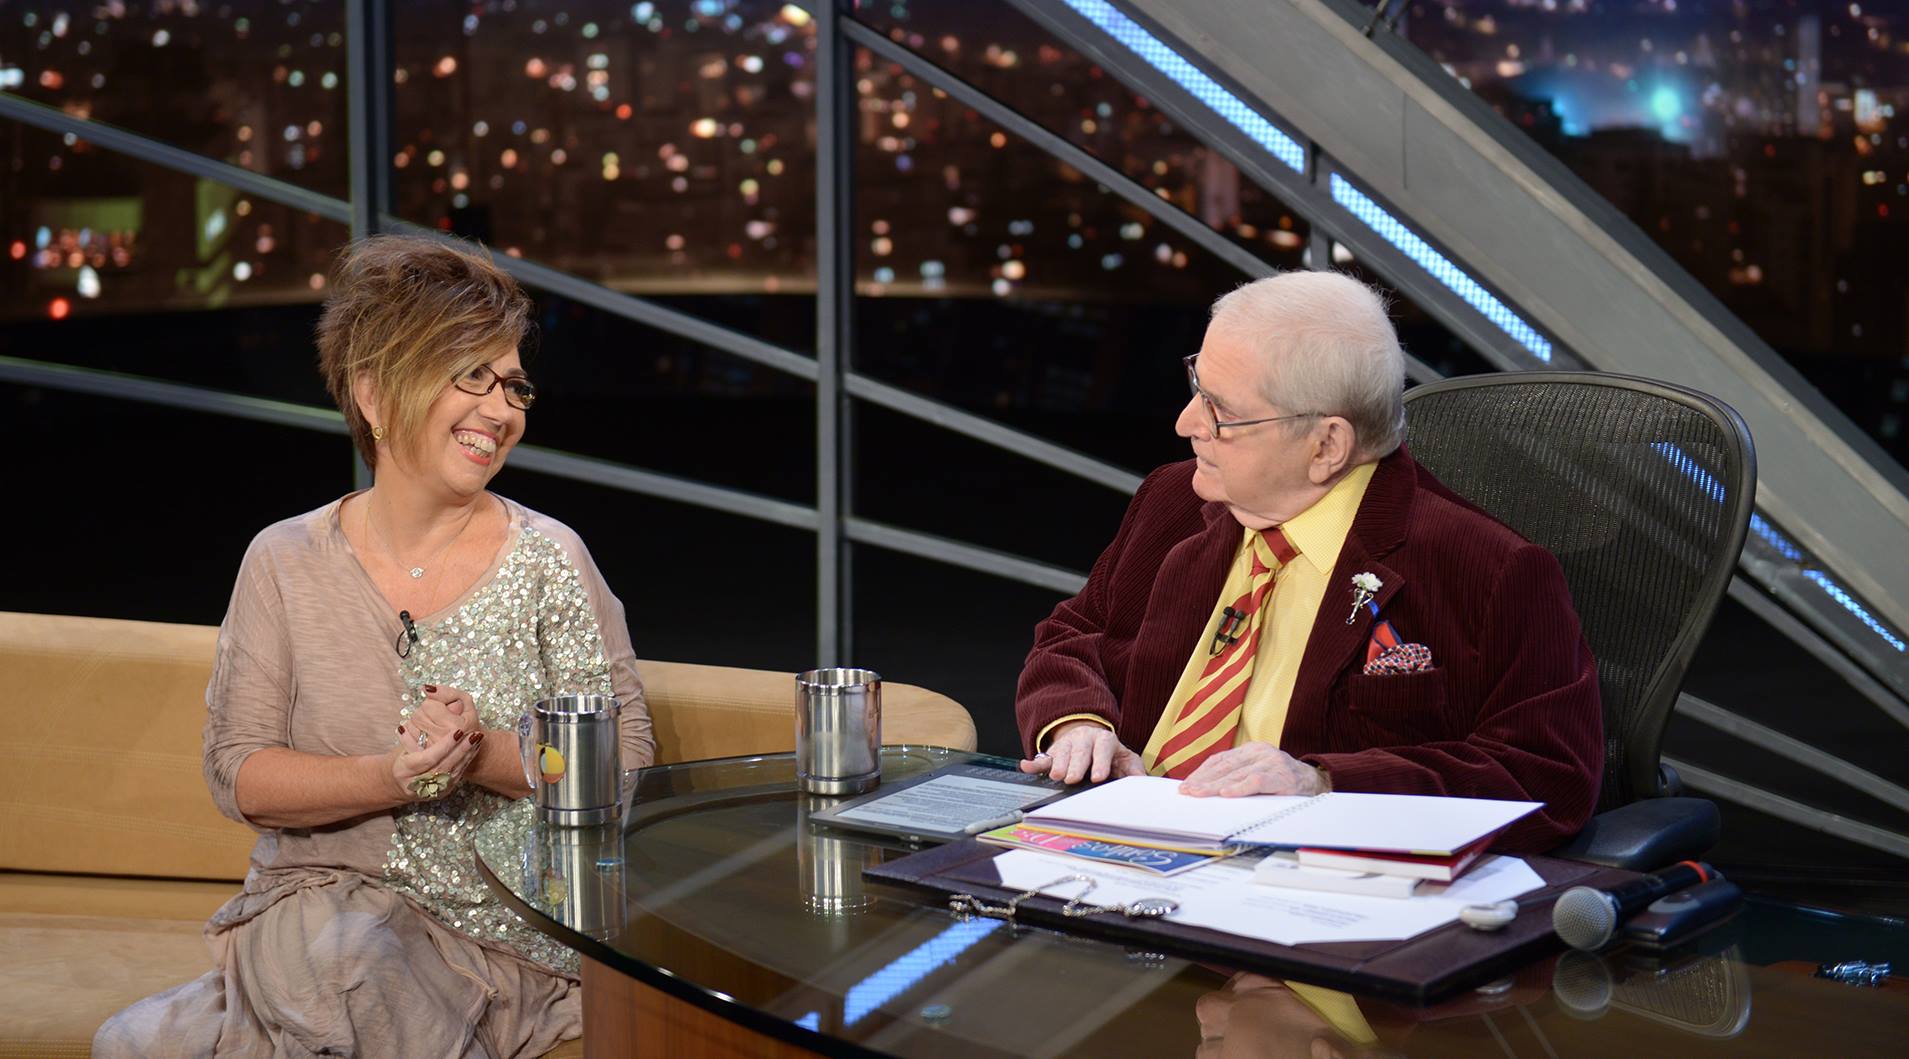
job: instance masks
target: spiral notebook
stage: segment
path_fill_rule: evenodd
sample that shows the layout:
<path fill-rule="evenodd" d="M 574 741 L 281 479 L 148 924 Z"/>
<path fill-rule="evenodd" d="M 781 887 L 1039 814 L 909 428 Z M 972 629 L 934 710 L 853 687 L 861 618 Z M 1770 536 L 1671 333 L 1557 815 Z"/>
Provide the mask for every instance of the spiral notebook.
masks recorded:
<path fill-rule="evenodd" d="M 1446 856 L 1500 830 L 1541 807 L 1543 803 L 1449 797 L 1332 792 L 1310 797 L 1259 795 L 1236 798 L 1195 798 L 1178 793 L 1182 781 L 1161 777 L 1132 776 L 1109 782 L 1027 813 L 1027 824 L 1120 841 L 1153 843 L 1193 849 L 1222 849 L 1239 846 L 1299 847 Z"/>

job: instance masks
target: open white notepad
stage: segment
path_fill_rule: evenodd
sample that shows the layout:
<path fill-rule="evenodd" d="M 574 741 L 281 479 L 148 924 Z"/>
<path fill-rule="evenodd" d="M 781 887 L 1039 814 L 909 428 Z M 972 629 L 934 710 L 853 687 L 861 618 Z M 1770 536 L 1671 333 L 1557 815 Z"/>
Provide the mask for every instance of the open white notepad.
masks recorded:
<path fill-rule="evenodd" d="M 1179 794 L 1180 780 L 1132 775 L 1080 793 L 1027 813 L 1027 824 L 1117 840 L 1180 846 L 1193 849 L 1218 849 L 1236 845 L 1326 848 L 1446 856 L 1540 808 L 1543 803 L 1446 797 L 1333 792 L 1311 797 L 1258 795 L 1237 798 L 1193 797 Z"/>

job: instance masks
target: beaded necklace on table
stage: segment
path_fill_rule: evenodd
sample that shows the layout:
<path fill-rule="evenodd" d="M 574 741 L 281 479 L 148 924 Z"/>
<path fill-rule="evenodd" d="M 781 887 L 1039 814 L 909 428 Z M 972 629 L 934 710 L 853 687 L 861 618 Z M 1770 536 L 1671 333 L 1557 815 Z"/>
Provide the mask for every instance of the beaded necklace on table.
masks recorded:
<path fill-rule="evenodd" d="M 424 683 L 460 688 L 471 695 L 484 728 L 510 731 L 525 705 L 558 693 L 613 694 L 601 632 L 576 569 L 557 542 L 526 526 L 494 577 L 451 615 L 430 625 L 417 625 L 418 638 L 409 655 L 398 660 L 408 694 L 400 716 L 407 719 L 422 704 Z M 505 945 L 536 962 L 574 976 L 577 953 L 527 925 L 490 895 L 473 862 L 472 834 L 511 800 L 467 782 L 439 800 L 409 804 L 396 810 L 394 836 L 385 862 L 384 879 L 448 926 L 484 941 Z"/>

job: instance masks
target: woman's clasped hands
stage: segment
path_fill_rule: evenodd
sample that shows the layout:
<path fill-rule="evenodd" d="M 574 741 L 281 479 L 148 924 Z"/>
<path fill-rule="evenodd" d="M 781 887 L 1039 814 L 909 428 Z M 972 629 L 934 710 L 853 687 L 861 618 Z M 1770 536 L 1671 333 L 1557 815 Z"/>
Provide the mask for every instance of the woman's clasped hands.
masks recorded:
<path fill-rule="evenodd" d="M 428 800 L 442 797 L 459 784 L 476 759 L 485 734 L 480 728 L 475 703 L 468 694 L 455 688 L 426 684 L 424 700 L 398 728 L 398 740 L 390 755 L 392 780 L 407 800 Z"/>

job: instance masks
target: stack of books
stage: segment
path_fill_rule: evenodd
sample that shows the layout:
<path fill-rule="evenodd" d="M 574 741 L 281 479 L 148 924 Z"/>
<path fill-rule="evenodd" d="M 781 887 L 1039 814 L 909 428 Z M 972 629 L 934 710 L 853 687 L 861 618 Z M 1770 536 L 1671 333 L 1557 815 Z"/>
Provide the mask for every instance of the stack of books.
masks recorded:
<path fill-rule="evenodd" d="M 1451 853 L 1407 853 L 1304 847 L 1291 851 L 1274 851 L 1255 868 L 1255 881 L 1266 885 L 1391 897 L 1409 897 L 1420 891 L 1421 883 L 1444 884 L 1455 880 L 1476 863 L 1499 833 L 1494 831 Z"/>
<path fill-rule="evenodd" d="M 1397 897 L 1411 896 L 1423 883 L 1446 884 L 1465 874 L 1504 828 L 1541 807 L 1542 803 L 1447 797 L 1331 792 L 1313 797 L 1257 796 L 1238 798 L 1194 798 L 1179 794 L 1179 781 L 1156 777 L 1126 777 L 1028 812 L 1024 827 L 1103 843 L 1218 856 L 1244 852 L 1263 854 L 1254 878 L 1269 885 Z M 1005 835 L 982 836 L 1002 844 L 1056 850 L 1057 842 L 1029 841 L 1037 835 L 1024 830 L 1014 842 Z M 1109 848 L 1095 859 L 1122 860 L 1123 854 Z M 1196 860 L 1173 863 L 1173 872 L 1198 865 Z"/>

